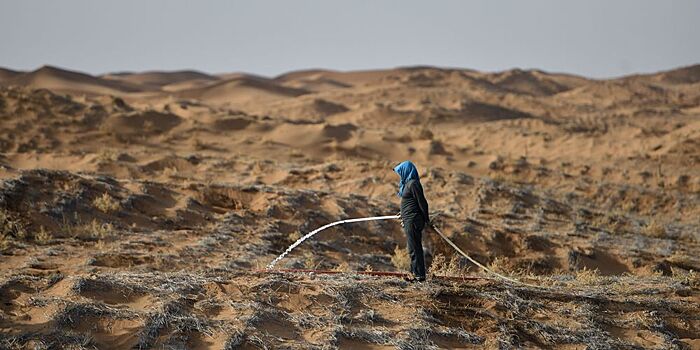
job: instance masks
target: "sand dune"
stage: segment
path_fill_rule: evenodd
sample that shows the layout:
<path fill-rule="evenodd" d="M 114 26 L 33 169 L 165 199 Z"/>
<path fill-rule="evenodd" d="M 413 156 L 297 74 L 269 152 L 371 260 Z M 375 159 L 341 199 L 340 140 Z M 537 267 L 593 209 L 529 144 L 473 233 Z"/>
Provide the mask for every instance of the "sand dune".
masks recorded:
<path fill-rule="evenodd" d="M 320 77 L 325 75 L 334 74 L 339 74 L 340 72 L 330 70 L 318 69 L 310 69 L 306 70 L 301 70 L 285 73 L 275 77 L 274 80 L 278 81 L 283 82 L 306 79 L 309 78 Z"/>
<path fill-rule="evenodd" d="M 652 77 L 663 82 L 673 84 L 694 84 L 700 82 L 700 65 L 694 65 L 663 72 L 659 74 L 652 75 Z"/>
<path fill-rule="evenodd" d="M 20 74 L 22 73 L 20 72 L 11 70 L 3 68 L 0 68 L 0 84 L 3 84 L 4 82 L 9 80 L 15 77 Z"/>
<path fill-rule="evenodd" d="M 211 85 L 178 92 L 178 97 L 191 98 L 215 104 L 224 103 L 242 103 L 254 101 L 268 101 L 282 98 L 299 96 L 308 93 L 306 90 L 287 87 L 277 84 L 271 80 L 249 76 L 243 76 L 222 81 Z"/>
<path fill-rule="evenodd" d="M 5 81 L 4 85 L 12 85 L 29 87 L 50 89 L 55 91 L 62 92 L 90 94 L 121 94 L 131 92 L 137 92 L 141 90 L 137 85 L 100 79 L 87 74 L 65 70 L 50 66 L 44 66 L 34 71 L 23 73 L 15 76 L 11 79 Z"/>
<path fill-rule="evenodd" d="M 181 118 L 173 114 L 163 113 L 155 111 L 144 111 L 142 112 L 135 112 L 113 115 L 106 119 L 102 126 L 104 131 L 111 134 L 130 136 L 142 135 L 146 136 L 155 133 L 161 133 L 169 130 L 176 126 L 181 122 Z"/>
<path fill-rule="evenodd" d="M 99 78 L 47 66 L 31 73 L 0 70 L 0 348 L 328 348 L 351 349 L 400 348 L 694 348 L 700 343 L 700 281 L 696 272 L 700 267 L 700 97 L 696 65 L 658 73 L 600 80 L 535 70 L 513 70 L 491 73 L 455 68 L 416 67 L 350 72 L 322 70 L 297 71 L 270 78 L 240 73 L 213 76 L 189 71 L 108 74 Z M 345 218 L 393 214 L 398 211 L 397 179 L 391 168 L 406 158 L 416 162 L 435 222 L 457 245 L 493 270 L 547 289 L 502 282 L 460 257 L 431 230 L 423 233 L 430 280 L 413 285 L 396 276 L 374 276 L 375 272 L 406 272 L 405 234 L 394 220 L 336 226 L 304 242 L 277 265 L 281 268 L 333 270 L 332 274 L 270 273 L 259 270 L 302 235 L 326 223 Z"/>
<path fill-rule="evenodd" d="M 287 145 L 299 147 L 309 146 L 315 148 L 325 143 L 333 142 L 340 143 L 347 141 L 351 138 L 353 131 L 357 130 L 356 126 L 348 123 L 339 125 L 321 124 L 281 124 L 269 133 L 269 139 L 275 142 Z"/>
<path fill-rule="evenodd" d="M 469 101 L 462 101 L 460 108 L 456 110 L 447 110 L 433 111 L 434 118 L 437 122 L 444 121 L 448 121 L 461 123 L 493 121 L 502 120 L 528 118 L 533 118 L 533 116 L 527 113 L 494 105 L 484 103 Z"/>
<path fill-rule="evenodd" d="M 266 108 L 266 113 L 271 116 L 286 120 L 297 122 L 317 123 L 322 122 L 331 116 L 349 111 L 350 109 L 343 105 L 323 99 L 310 97 L 306 99 L 285 100 L 272 104 Z"/>
<path fill-rule="evenodd" d="M 572 87 L 560 83 L 553 77 L 538 71 L 512 70 L 500 73 L 497 73 L 490 77 L 492 82 L 496 85 L 517 93 L 521 93 L 539 96 L 546 96 L 569 90 Z"/>
<path fill-rule="evenodd" d="M 269 78 L 259 75 L 240 72 L 234 72 L 230 73 L 226 73 L 218 74 L 215 76 L 221 80 L 241 79 L 262 80 L 270 80 Z"/>
<path fill-rule="evenodd" d="M 168 84 L 160 87 L 161 90 L 169 92 L 175 92 L 201 88 L 215 83 L 219 80 L 203 79 L 195 79 L 193 80 L 187 80 L 179 82 Z"/>
<path fill-rule="evenodd" d="M 336 84 L 342 84 L 350 86 L 360 86 L 366 84 L 376 83 L 387 76 L 392 74 L 394 70 L 377 70 L 355 71 L 347 72 L 324 70 L 304 70 L 306 71 L 293 72 L 281 75 L 275 78 L 275 80 L 287 83 L 297 80 L 312 79 L 325 79 L 329 81 L 336 82 Z"/>
<path fill-rule="evenodd" d="M 147 86 L 154 88 L 159 88 L 164 86 L 192 81 L 216 81 L 220 78 L 196 71 L 149 71 L 151 72 L 133 73 L 116 73 L 100 76 L 100 78 L 117 81 L 126 82 L 135 85 Z"/>
<path fill-rule="evenodd" d="M 351 87 L 352 85 L 346 82 L 342 82 L 328 77 L 328 75 L 333 75 L 333 71 L 319 70 L 308 70 L 306 71 L 301 71 L 284 74 L 274 78 L 274 80 L 288 86 L 313 91 L 322 91 L 334 89 L 338 89 Z"/>

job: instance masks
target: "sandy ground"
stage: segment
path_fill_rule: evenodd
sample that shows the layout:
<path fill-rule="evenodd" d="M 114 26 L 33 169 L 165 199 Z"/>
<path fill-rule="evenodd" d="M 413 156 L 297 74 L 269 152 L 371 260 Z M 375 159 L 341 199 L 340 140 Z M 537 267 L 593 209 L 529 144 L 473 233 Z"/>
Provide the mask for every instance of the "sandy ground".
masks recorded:
<path fill-rule="evenodd" d="M 700 179 L 700 65 L 653 74 L 598 81 L 564 74 L 516 70 L 494 73 L 425 67 L 349 72 L 310 70 L 269 78 L 241 73 L 213 75 L 187 71 L 107 74 L 99 77 L 47 66 L 31 72 L 0 71 L 0 348 L 169 348 L 422 349 L 427 348 L 700 349 Z M 412 284 L 395 277 L 360 275 L 352 271 L 405 271 L 405 238 L 397 222 L 387 221 L 337 226 L 307 241 L 280 262 L 279 267 L 343 271 L 335 275 L 265 273 L 260 270 L 300 236 L 324 224 L 344 218 L 394 214 L 399 210 L 393 166 L 408 158 L 417 164 L 437 224 L 464 250 L 494 270 L 544 288 L 534 288 L 495 280 L 459 257 L 430 230 L 423 235 L 431 275 L 459 277 Z"/>

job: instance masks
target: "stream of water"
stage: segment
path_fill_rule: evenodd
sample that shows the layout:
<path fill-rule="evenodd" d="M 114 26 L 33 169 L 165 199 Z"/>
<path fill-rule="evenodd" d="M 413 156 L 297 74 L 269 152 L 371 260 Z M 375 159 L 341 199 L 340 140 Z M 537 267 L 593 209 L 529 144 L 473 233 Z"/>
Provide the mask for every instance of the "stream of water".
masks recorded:
<path fill-rule="evenodd" d="M 359 222 L 366 221 L 382 220 L 393 219 L 399 219 L 399 215 L 388 215 L 386 216 L 381 216 L 361 218 L 346 219 L 330 223 L 310 232 L 302 237 L 292 244 L 280 255 L 271 262 L 267 267 L 268 270 L 272 269 L 275 265 L 295 248 L 307 239 L 324 230 L 333 226 L 345 223 Z"/>

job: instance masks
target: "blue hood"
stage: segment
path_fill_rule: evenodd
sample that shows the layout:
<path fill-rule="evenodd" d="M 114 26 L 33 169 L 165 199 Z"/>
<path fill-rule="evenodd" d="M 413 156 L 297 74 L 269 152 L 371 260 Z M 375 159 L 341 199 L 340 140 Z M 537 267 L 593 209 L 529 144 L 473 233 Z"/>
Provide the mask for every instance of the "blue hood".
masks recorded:
<path fill-rule="evenodd" d="M 420 181 L 419 177 L 418 172 L 414 164 L 410 161 L 404 161 L 395 167 L 394 170 L 400 177 L 399 188 L 398 196 L 402 196 L 405 185 L 409 180 L 413 179 L 417 181 Z"/>

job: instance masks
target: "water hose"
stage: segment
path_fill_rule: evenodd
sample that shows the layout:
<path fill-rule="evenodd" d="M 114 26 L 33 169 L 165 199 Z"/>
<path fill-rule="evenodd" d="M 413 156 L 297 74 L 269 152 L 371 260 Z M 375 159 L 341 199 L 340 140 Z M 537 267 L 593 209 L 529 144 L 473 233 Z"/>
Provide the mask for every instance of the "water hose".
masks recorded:
<path fill-rule="evenodd" d="M 534 287 L 537 286 L 527 284 L 523 282 L 507 277 L 496 272 L 490 269 L 484 265 L 472 258 L 458 247 L 457 245 L 448 238 L 434 225 L 429 225 L 433 230 L 461 255 L 480 268 L 504 280 L 518 284 L 522 284 Z"/>
<path fill-rule="evenodd" d="M 267 266 L 267 270 L 273 269 L 275 265 L 295 248 L 304 241 L 319 232 L 331 227 L 345 223 L 393 219 L 399 219 L 400 215 L 389 215 L 385 216 L 380 216 L 361 218 L 346 219 L 330 223 L 312 231 L 299 239 L 291 245 L 280 255 L 276 258 Z M 434 225 L 429 226 L 444 240 L 461 255 L 480 268 L 489 273 L 503 280 L 514 283 L 536 288 L 541 288 L 538 286 L 522 282 L 498 273 L 490 269 L 469 256 L 468 254 L 463 251 Z"/>

